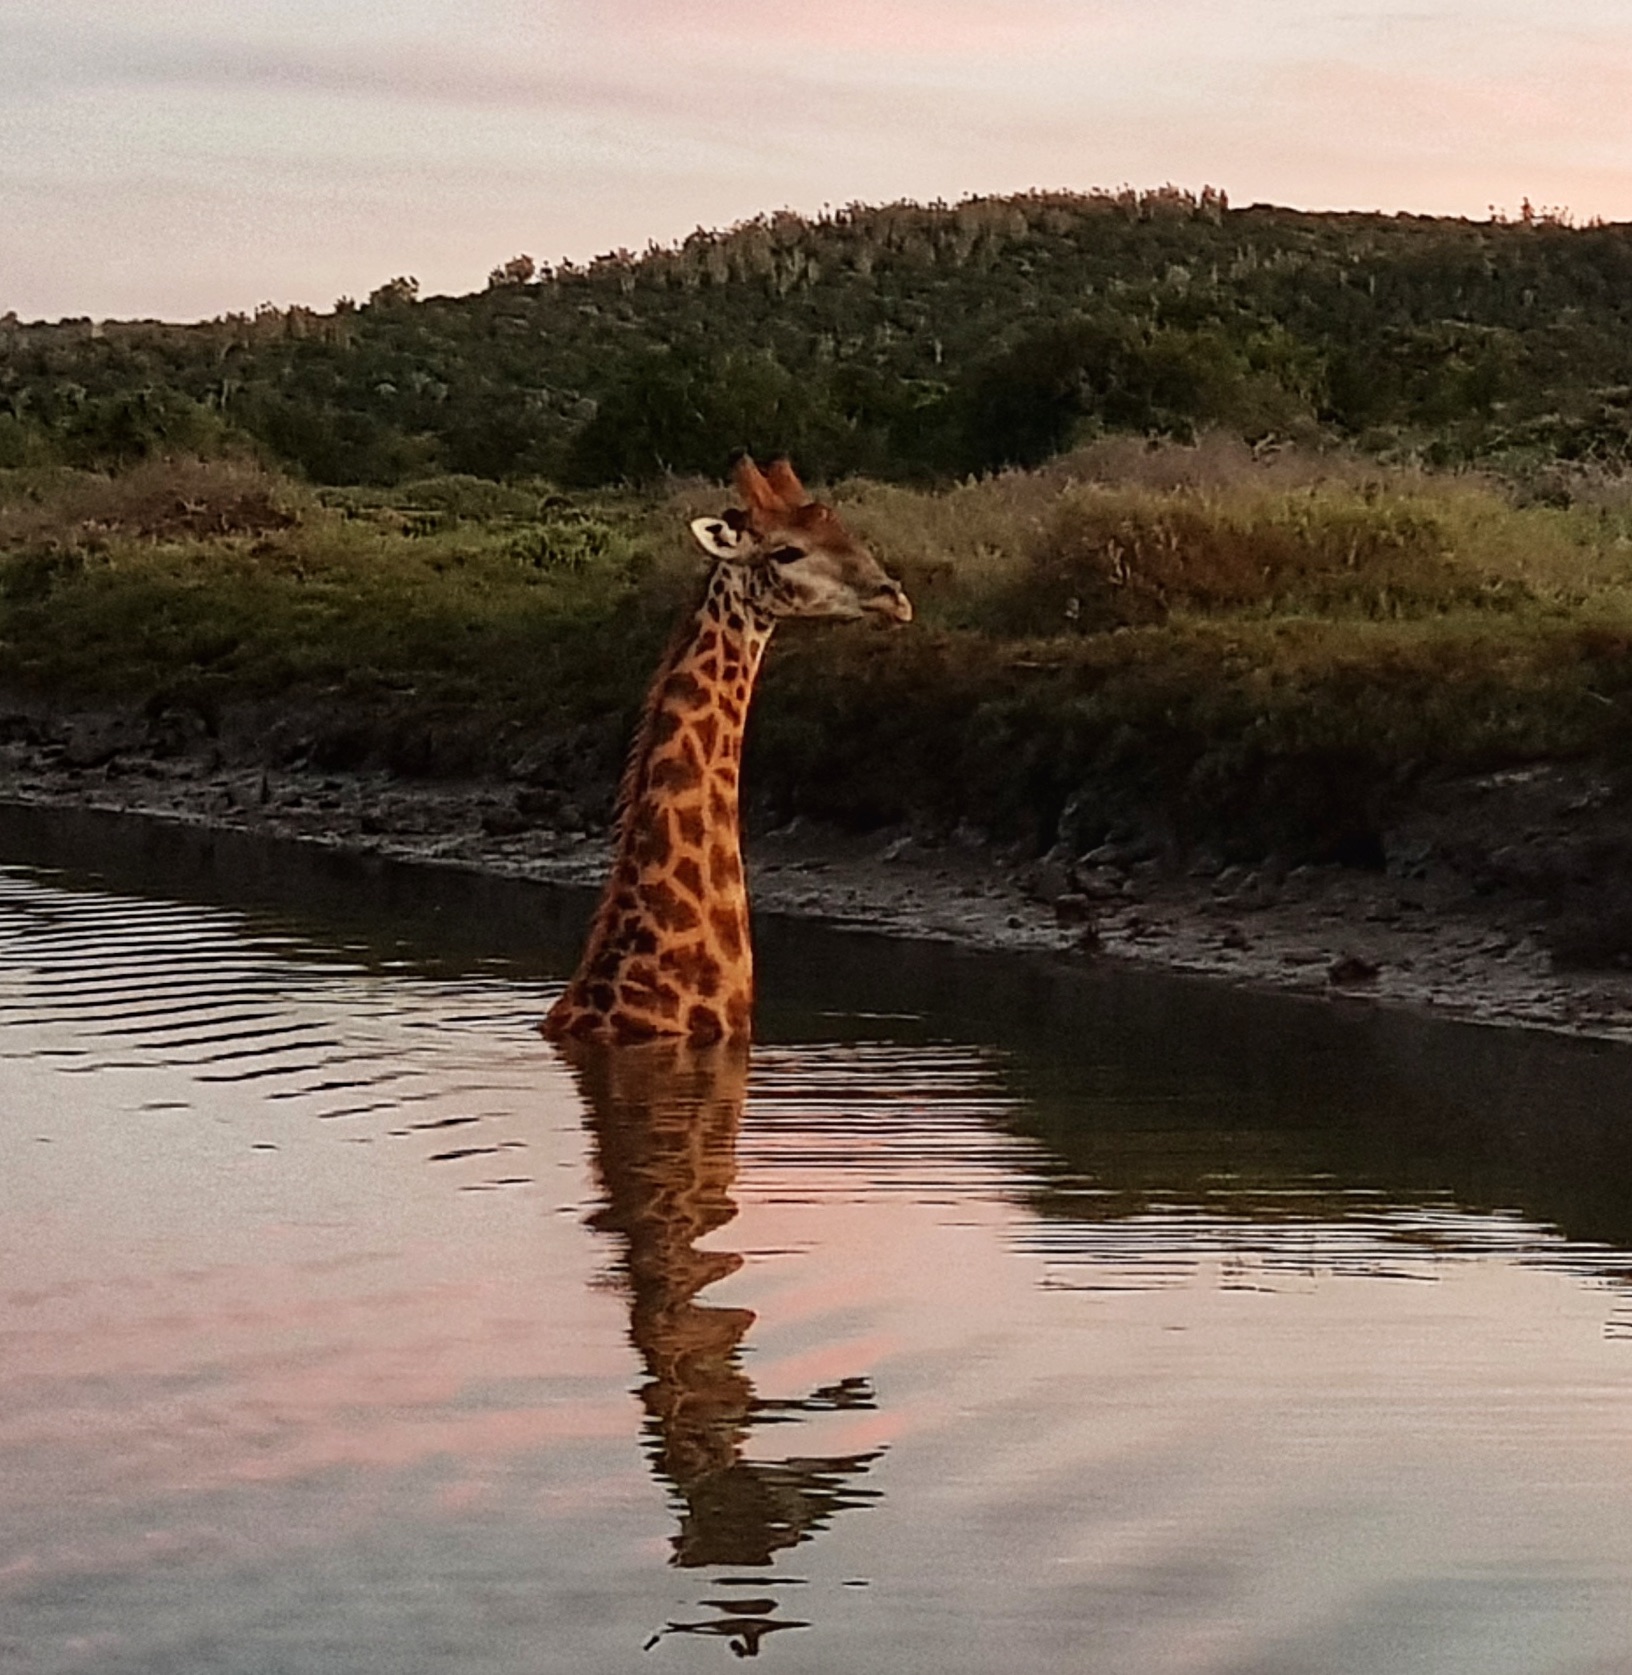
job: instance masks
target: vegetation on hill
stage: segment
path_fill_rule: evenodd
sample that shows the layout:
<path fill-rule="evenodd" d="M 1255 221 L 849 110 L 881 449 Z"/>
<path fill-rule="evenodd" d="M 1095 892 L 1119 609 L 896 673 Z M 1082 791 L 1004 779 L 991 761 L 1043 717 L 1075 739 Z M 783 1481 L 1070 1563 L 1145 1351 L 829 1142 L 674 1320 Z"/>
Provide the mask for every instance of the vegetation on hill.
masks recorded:
<path fill-rule="evenodd" d="M 973 825 L 1042 848 L 1135 832 L 1237 852 L 1376 861 L 1386 809 L 1428 777 L 1562 757 L 1625 760 L 1632 684 L 1632 227 L 1299 213 L 1173 191 L 1048 195 L 773 216 L 666 248 L 545 270 L 517 257 L 476 296 L 423 298 L 406 278 L 326 314 L 273 308 L 196 325 L 0 319 L 0 688 L 24 704 L 120 706 L 151 747 L 416 773 L 509 775 L 537 808 L 606 812 L 628 728 L 657 653 L 699 572 L 685 517 L 718 506 L 717 474 L 734 448 L 790 452 L 909 587 L 920 614 L 909 633 L 789 629 L 778 642 L 749 739 L 756 817 Z"/>
<path fill-rule="evenodd" d="M 1220 194 L 1035 194 L 946 205 L 855 207 L 810 221 L 787 212 L 645 252 L 544 269 L 517 257 L 471 297 L 424 297 L 404 278 L 326 313 L 270 307 L 197 325 L 0 319 L 0 466 L 120 467 L 155 455 L 232 453 L 245 447 L 319 485 L 394 485 L 447 473 L 592 486 L 719 470 L 733 448 L 791 452 L 811 476 L 930 482 L 1042 461 L 1100 435 L 1126 433 L 1183 439 L 1216 427 L 1246 438 L 1354 443 L 1378 457 L 1531 471 L 1557 462 L 1626 465 L 1632 443 L 1632 226 L 1572 227 L 1529 210 L 1512 222 L 1230 208 Z"/>
<path fill-rule="evenodd" d="M 1040 849 L 1138 833 L 1233 854 L 1377 862 L 1387 810 L 1426 777 L 1564 757 L 1624 762 L 1632 717 L 1632 493 L 1617 479 L 1577 483 L 1573 505 L 1539 504 L 1486 477 L 1380 466 L 1354 454 L 1256 454 L 1241 441 L 1213 434 L 1190 446 L 1102 440 L 1047 464 L 936 490 L 858 479 L 833 489 L 844 517 L 907 585 L 920 614 L 909 630 L 790 624 L 775 645 L 750 732 L 748 782 L 760 822 L 802 814 L 858 825 L 966 822 Z M 16 700 L 122 708 L 150 750 L 201 747 L 315 767 L 508 776 L 541 809 L 565 802 L 604 818 L 630 723 L 663 641 L 702 573 L 684 524 L 724 492 L 697 481 L 648 497 L 438 475 L 388 489 L 319 490 L 241 463 L 142 466 L 116 478 L 46 466 L 0 472 L 0 686 Z"/>

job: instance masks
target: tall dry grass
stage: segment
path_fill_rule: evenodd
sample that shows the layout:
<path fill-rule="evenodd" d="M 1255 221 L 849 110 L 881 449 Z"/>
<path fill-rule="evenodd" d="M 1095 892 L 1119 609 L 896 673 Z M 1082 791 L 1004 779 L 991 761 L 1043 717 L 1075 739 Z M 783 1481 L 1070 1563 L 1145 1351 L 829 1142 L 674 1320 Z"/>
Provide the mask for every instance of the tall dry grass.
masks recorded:
<path fill-rule="evenodd" d="M 1632 744 L 1632 498 L 1549 505 L 1491 477 L 1438 475 L 1340 456 L 1258 453 L 1207 438 L 1195 448 L 1100 442 L 1032 473 L 1008 473 L 930 493 L 856 480 L 830 496 L 914 597 L 919 619 L 901 634 L 826 628 L 781 637 L 756 706 L 748 781 L 763 819 L 801 812 L 857 822 L 962 819 L 1045 846 L 1063 832 L 1075 843 L 1139 823 L 1228 849 L 1340 855 L 1380 801 L 1425 774 L 1567 755 L 1622 759 Z M 234 701 L 314 697 L 338 713 L 368 713 L 375 742 L 454 724 L 480 748 L 459 758 L 377 745 L 392 765 L 500 766 L 514 758 L 588 760 L 608 787 L 658 649 L 705 567 L 685 521 L 726 503 L 719 485 L 677 482 L 663 500 L 562 497 L 541 486 L 440 479 L 392 495 L 313 495 L 246 466 L 149 466 L 121 478 L 0 478 L 0 687 L 162 706 L 183 695 L 214 713 Z M 553 757 L 527 741 L 593 738 Z"/>
<path fill-rule="evenodd" d="M 92 544 L 116 537 L 178 541 L 261 534 L 290 528 L 313 503 L 310 496 L 285 477 L 248 461 L 180 459 L 147 461 L 115 476 L 53 467 L 0 471 L 0 551 L 47 542 L 60 547 Z"/>
<path fill-rule="evenodd" d="M 1632 610 L 1632 494 L 1618 501 L 1606 489 L 1567 507 L 1534 503 L 1493 477 L 1384 467 L 1348 454 L 1256 453 L 1241 442 L 1217 436 L 1192 447 L 1101 441 L 1031 473 L 1010 472 L 934 494 L 875 484 L 849 485 L 838 496 L 852 525 L 902 574 L 932 621 L 1009 636 L 1046 637 L 1165 622 L 1176 616 L 1275 615 L 1371 620 L 1558 607 L 1615 614 Z"/>

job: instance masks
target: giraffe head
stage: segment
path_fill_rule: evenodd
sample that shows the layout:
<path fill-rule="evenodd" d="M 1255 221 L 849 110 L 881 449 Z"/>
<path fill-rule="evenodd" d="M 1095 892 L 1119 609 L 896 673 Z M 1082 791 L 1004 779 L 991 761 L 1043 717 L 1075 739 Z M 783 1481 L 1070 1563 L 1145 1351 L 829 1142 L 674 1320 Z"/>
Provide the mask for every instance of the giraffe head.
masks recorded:
<path fill-rule="evenodd" d="M 843 526 L 830 508 L 810 497 L 786 460 L 777 459 L 763 472 L 746 456 L 737 464 L 733 482 L 745 505 L 714 518 L 695 519 L 690 527 L 701 547 L 715 559 L 744 568 L 752 577 L 754 602 L 770 617 L 856 619 L 873 612 L 899 624 L 911 621 L 912 607 L 902 588 Z"/>

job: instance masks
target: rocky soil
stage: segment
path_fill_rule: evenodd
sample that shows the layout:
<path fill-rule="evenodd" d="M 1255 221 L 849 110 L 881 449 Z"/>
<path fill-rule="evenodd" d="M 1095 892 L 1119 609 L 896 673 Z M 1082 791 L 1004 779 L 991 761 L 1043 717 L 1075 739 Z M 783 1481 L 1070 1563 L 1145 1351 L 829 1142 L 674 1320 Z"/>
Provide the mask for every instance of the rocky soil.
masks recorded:
<path fill-rule="evenodd" d="M 752 836 L 747 845 L 757 907 L 859 928 L 1197 973 L 1244 985 L 1329 995 L 1336 1003 L 1401 1005 L 1482 1021 L 1632 1040 L 1632 787 L 1590 766 L 1549 764 L 1421 787 L 1386 827 L 1379 866 L 1227 865 L 1211 853 L 1171 854 L 1137 835 L 1075 855 L 1063 844 L 1040 859 L 1001 849 L 967 828 L 946 834 L 898 829 L 861 837 L 798 824 Z M 380 772 L 333 772 L 297 760 L 272 767 L 192 731 L 114 716 L 13 713 L 0 719 L 0 800 L 94 806 L 516 876 L 582 884 L 598 882 L 607 857 L 607 835 L 565 792 L 536 783 L 409 781 Z"/>

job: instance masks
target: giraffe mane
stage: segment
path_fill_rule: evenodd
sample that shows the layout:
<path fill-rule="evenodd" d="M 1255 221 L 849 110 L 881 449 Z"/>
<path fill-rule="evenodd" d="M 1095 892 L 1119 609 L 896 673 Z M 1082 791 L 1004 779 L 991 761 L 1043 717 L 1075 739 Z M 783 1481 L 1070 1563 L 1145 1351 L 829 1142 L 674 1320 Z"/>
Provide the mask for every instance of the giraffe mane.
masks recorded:
<path fill-rule="evenodd" d="M 653 731 L 665 684 L 691 641 L 695 628 L 695 618 L 706 600 L 709 583 L 713 573 L 711 568 L 702 578 L 687 609 L 682 613 L 671 634 L 646 692 L 625 758 L 614 800 L 613 826 L 614 848 L 620 847 L 625 837 L 630 814 L 643 789 L 642 769 L 650 757 Z"/>

